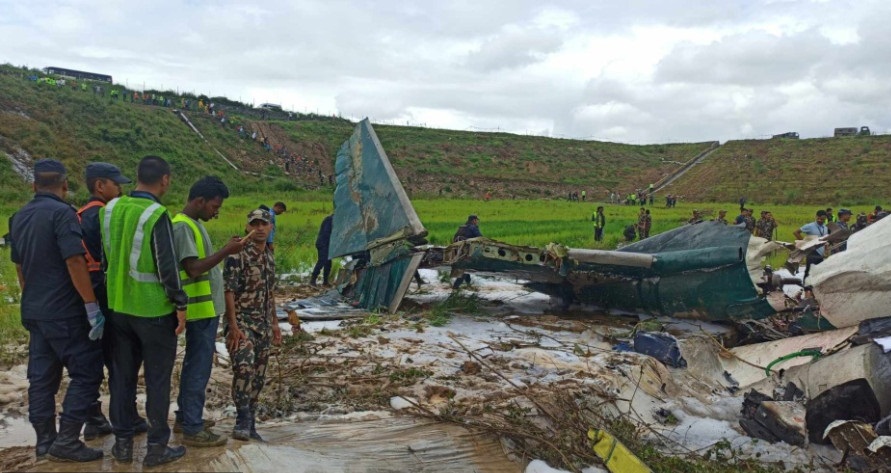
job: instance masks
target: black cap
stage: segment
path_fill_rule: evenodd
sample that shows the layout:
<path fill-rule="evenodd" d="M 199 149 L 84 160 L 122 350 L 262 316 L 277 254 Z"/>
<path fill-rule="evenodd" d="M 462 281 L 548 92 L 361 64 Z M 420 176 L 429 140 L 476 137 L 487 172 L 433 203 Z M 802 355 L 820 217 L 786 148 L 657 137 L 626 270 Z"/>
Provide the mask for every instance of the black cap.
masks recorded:
<path fill-rule="evenodd" d="M 97 162 L 88 164 L 85 171 L 85 178 L 88 180 L 92 178 L 103 178 L 112 180 L 119 184 L 124 184 L 131 183 L 132 180 L 122 175 L 121 171 L 115 166 L 111 164 L 102 162 Z"/>
<path fill-rule="evenodd" d="M 478 216 L 474 214 L 472 214 L 468 216 L 467 221 L 469 222 L 473 220 L 477 220 L 478 218 Z"/>
<path fill-rule="evenodd" d="M 848 209 L 844 208 L 840 208 L 842 209 L 839 209 L 838 214 L 839 216 L 847 214 L 848 215 L 852 215 L 852 211 Z"/>
<path fill-rule="evenodd" d="M 57 160 L 51 159 L 42 159 L 35 162 L 34 167 L 34 174 L 43 173 L 51 173 L 68 174 L 63 164 Z"/>

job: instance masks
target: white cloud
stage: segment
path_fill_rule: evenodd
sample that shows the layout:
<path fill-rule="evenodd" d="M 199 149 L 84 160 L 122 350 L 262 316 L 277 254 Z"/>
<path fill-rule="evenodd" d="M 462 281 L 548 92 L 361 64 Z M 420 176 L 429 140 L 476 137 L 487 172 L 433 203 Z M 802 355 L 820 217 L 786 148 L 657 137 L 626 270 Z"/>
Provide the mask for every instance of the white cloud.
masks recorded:
<path fill-rule="evenodd" d="M 891 117 L 886 111 L 891 63 L 883 59 L 891 52 L 891 8 L 876 0 L 849 3 L 799 0 L 732 0 L 710 3 L 693 0 L 606 2 L 559 0 L 544 5 L 533 0 L 422 2 L 395 0 L 367 2 L 341 0 L 265 1 L 201 0 L 136 3 L 119 0 L 64 0 L 47 4 L 0 0 L 0 61 L 39 67 L 53 65 L 108 73 L 131 86 L 161 87 L 227 96 L 246 102 L 276 102 L 297 110 L 458 129 L 488 129 L 640 143 L 763 137 L 786 131 L 798 131 L 803 137 L 827 135 L 834 126 L 868 125 L 877 130 L 891 129 Z"/>

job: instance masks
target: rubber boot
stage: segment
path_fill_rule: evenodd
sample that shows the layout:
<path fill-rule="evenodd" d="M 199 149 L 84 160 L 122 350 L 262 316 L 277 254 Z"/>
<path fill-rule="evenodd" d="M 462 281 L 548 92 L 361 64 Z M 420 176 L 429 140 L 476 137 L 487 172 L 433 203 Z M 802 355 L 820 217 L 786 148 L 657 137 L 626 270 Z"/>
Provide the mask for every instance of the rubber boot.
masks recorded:
<path fill-rule="evenodd" d="M 133 438 L 116 438 L 115 443 L 112 449 L 112 455 L 116 461 L 124 463 L 131 463 L 133 460 Z"/>
<path fill-rule="evenodd" d="M 172 462 L 184 456 L 186 452 L 186 448 L 182 446 L 171 447 L 166 445 L 158 444 L 148 444 L 147 453 L 142 464 L 146 467 L 152 467 Z"/>
<path fill-rule="evenodd" d="M 256 405 L 250 407 L 250 422 L 249 435 L 250 439 L 255 440 L 261 442 L 266 442 L 259 434 L 256 429 Z"/>
<path fill-rule="evenodd" d="M 103 457 L 103 451 L 90 448 L 80 441 L 80 433 L 83 426 L 82 422 L 73 422 L 60 419 L 59 431 L 56 439 L 48 451 L 49 458 L 54 461 L 69 462 L 86 462 L 98 460 Z"/>
<path fill-rule="evenodd" d="M 85 423 L 83 434 L 85 440 L 92 440 L 112 433 L 112 427 L 106 417 L 102 412 L 101 408 L 102 404 L 101 401 L 97 401 L 91 405 L 89 413 Z"/>
<path fill-rule="evenodd" d="M 249 408 L 239 408 L 237 411 L 236 422 L 233 430 L 232 437 L 237 440 L 247 441 L 250 440 L 251 420 L 251 414 Z"/>
<path fill-rule="evenodd" d="M 55 418 L 50 418 L 43 422 L 32 424 L 37 436 L 36 447 L 36 457 L 37 461 L 46 459 L 48 451 L 57 437 Z"/>

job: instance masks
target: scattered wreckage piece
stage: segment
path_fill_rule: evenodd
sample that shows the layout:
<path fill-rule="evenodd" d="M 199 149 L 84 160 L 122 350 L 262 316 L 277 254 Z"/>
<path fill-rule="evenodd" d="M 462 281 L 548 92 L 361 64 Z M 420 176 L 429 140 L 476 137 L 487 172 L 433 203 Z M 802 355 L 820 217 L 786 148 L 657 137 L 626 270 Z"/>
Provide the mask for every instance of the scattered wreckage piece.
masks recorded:
<path fill-rule="evenodd" d="M 844 453 L 842 464 L 858 472 L 887 471 L 891 466 L 891 448 L 889 444 L 891 437 L 878 435 L 870 424 L 861 421 L 851 420 L 839 420 L 828 425 L 824 433 L 824 440 L 830 441 L 835 448 Z"/>
<path fill-rule="evenodd" d="M 760 267 L 761 252 L 752 252 L 758 261 L 753 265 L 747 258 L 753 237 L 742 228 L 706 222 L 701 224 L 680 227 L 633 244 L 616 251 L 577 249 L 551 244 L 542 249 L 508 244 L 484 238 L 475 238 L 450 245 L 444 249 L 443 264 L 466 271 L 488 274 L 509 274 L 525 280 L 528 288 L 562 299 L 566 307 L 574 301 L 601 307 L 654 315 L 711 320 L 763 319 L 784 307 L 772 307 L 756 283 L 761 276 L 754 276 L 749 267 Z M 759 239 L 755 246 L 771 245 L 765 240 Z"/>
<path fill-rule="evenodd" d="M 721 360 L 724 367 L 742 387 L 750 386 L 767 378 L 765 368 L 773 362 L 788 355 L 810 349 L 818 349 L 825 355 L 836 352 L 843 348 L 850 346 L 850 338 L 857 333 L 857 327 L 850 327 L 843 329 L 833 330 L 730 348 Z M 803 365 L 811 362 L 811 357 L 793 357 L 771 366 L 775 371 L 787 370 L 795 366 Z"/>
<path fill-rule="evenodd" d="M 774 376 L 748 386 L 760 392 L 772 392 L 785 386 L 790 382 L 803 391 L 806 399 L 806 424 L 811 442 L 821 443 L 826 426 L 838 419 L 859 419 L 875 423 L 891 411 L 891 360 L 875 343 L 848 348 L 810 363 L 788 368 L 779 376 Z"/>
<path fill-rule="evenodd" d="M 422 242 L 427 233 L 393 169 L 367 117 L 357 125 L 352 135 L 340 148 L 335 162 L 336 186 L 334 197 L 334 213 L 328 258 L 347 256 L 353 257 L 344 272 L 352 278 L 339 286 L 345 289 L 344 295 L 352 299 L 357 306 L 367 309 L 385 308 L 393 313 L 397 309 L 423 256 L 413 249 L 414 244 Z"/>
<path fill-rule="evenodd" d="M 772 443 L 783 441 L 791 445 L 802 446 L 806 445 L 808 438 L 805 423 L 806 411 L 800 400 L 804 394 L 791 383 L 782 393 L 777 393 L 781 398 L 776 400 L 772 397 L 751 389 L 744 397 L 739 424 L 749 436 L 766 440 Z"/>
<path fill-rule="evenodd" d="M 891 219 L 883 219 L 855 233 L 847 241 L 847 250 L 829 257 L 820 264 L 812 267 L 807 284 L 813 286 L 814 295 L 819 303 L 819 314 L 836 327 L 856 326 L 861 321 L 891 315 Z"/>
<path fill-rule="evenodd" d="M 588 437 L 593 443 L 593 450 L 602 460 L 607 469 L 613 473 L 652 473 L 652 470 L 636 456 L 620 441 L 611 434 L 603 430 L 588 429 Z"/>

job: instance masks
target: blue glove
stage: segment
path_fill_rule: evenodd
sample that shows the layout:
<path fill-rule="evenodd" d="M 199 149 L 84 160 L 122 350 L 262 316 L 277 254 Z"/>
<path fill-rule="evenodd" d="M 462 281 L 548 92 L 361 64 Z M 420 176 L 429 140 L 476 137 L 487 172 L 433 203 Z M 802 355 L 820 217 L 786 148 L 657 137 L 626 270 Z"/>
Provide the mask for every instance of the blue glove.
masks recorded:
<path fill-rule="evenodd" d="M 89 340 L 97 340 L 102 338 L 104 330 L 105 317 L 103 315 L 99 306 L 95 301 L 84 305 L 87 312 L 87 316 L 91 329 L 89 333 Z"/>

